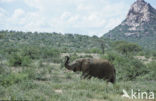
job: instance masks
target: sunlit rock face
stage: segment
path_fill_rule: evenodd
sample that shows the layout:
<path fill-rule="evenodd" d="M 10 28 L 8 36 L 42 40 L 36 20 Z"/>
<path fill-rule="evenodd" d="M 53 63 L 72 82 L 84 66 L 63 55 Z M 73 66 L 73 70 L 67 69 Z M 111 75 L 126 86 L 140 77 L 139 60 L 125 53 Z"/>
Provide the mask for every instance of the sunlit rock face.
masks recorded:
<path fill-rule="evenodd" d="M 140 30 L 144 30 L 143 28 L 144 24 L 150 23 L 151 20 L 156 20 L 156 10 L 149 4 L 143 0 L 138 0 L 134 3 L 133 3 L 128 13 L 126 18 L 122 23 L 122 25 L 127 25 L 131 28 L 128 29 L 131 31 Z"/>
<path fill-rule="evenodd" d="M 132 42 L 135 42 L 144 47 L 149 48 L 156 49 L 156 9 L 151 6 L 150 4 L 143 0 L 136 0 L 131 6 L 125 19 L 125 20 L 122 21 L 121 24 L 120 24 L 113 29 L 108 32 L 109 33 L 104 34 L 104 37 L 107 38 L 114 40 L 124 40 Z"/>
<path fill-rule="evenodd" d="M 116 34 L 120 33 L 121 35 L 121 33 L 127 37 L 132 36 L 134 36 L 135 34 L 136 37 L 145 36 L 149 34 L 156 34 L 155 31 L 156 33 L 156 9 L 154 8 L 148 3 L 143 0 L 136 0 L 131 6 L 126 18 L 125 19 L 122 23 L 104 35 L 107 37 L 113 38 L 114 36 L 117 37 L 119 36 Z M 116 33 L 117 31 L 118 33 Z"/>

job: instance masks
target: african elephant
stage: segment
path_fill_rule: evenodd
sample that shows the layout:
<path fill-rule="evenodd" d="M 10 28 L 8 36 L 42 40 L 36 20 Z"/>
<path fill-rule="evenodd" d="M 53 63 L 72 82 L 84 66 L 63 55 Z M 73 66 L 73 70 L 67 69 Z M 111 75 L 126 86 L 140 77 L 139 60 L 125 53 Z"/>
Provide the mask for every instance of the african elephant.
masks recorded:
<path fill-rule="evenodd" d="M 82 72 L 82 76 L 83 78 L 87 78 L 90 79 L 92 77 L 97 77 L 97 78 L 106 80 L 106 81 L 114 83 L 116 78 L 116 71 L 114 67 L 109 61 L 102 59 L 98 59 L 84 58 L 75 60 L 74 62 L 70 64 L 69 62 L 69 58 L 70 57 L 66 56 L 65 65 L 64 63 L 66 69 L 67 68 L 69 70 L 71 70 L 75 72 L 77 71 L 81 71 Z"/>

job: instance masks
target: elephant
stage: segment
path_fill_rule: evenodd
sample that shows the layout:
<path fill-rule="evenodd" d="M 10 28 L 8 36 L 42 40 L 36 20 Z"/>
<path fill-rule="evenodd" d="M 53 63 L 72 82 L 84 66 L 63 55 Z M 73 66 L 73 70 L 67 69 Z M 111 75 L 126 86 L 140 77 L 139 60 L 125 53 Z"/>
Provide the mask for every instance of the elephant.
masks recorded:
<path fill-rule="evenodd" d="M 67 69 L 72 71 L 75 72 L 79 71 L 82 72 L 82 76 L 80 77 L 84 77 L 82 78 L 87 79 L 85 78 L 90 79 L 92 77 L 94 77 L 105 80 L 108 82 L 115 83 L 116 77 L 116 71 L 114 67 L 108 60 L 102 59 L 86 58 L 84 58 L 78 59 L 74 61 L 70 64 L 69 61 L 70 57 L 69 59 L 69 56 L 66 56 L 66 59 L 64 64 Z"/>

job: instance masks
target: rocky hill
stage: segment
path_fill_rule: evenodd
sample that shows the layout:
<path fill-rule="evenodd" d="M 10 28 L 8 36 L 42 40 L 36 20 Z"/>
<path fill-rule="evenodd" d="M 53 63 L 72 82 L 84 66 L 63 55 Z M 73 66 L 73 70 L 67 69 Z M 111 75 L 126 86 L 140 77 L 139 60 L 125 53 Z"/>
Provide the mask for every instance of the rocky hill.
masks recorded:
<path fill-rule="evenodd" d="M 146 48 L 155 49 L 156 49 L 156 9 L 154 8 L 148 3 L 143 0 L 137 0 L 137 1 L 133 3 L 129 11 L 125 20 L 119 25 L 104 35 L 104 37 L 106 37 L 115 40 L 125 40 L 135 42 L 141 45 Z"/>

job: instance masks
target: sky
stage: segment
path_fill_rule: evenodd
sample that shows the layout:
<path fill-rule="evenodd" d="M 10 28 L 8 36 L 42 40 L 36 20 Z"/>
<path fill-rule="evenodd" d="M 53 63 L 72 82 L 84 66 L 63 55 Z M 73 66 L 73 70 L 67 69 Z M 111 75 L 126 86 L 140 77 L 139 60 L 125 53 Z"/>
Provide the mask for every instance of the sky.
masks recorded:
<path fill-rule="evenodd" d="M 130 9 L 131 4 L 135 2 L 135 0 L 0 0 L 0 30 L 11 30 L 28 32 L 29 31 L 36 32 L 34 31 L 41 32 L 56 32 L 65 34 L 67 33 L 71 33 L 87 35 L 91 36 L 94 35 L 101 36 L 118 25 L 125 19 L 129 9 Z M 156 8 L 156 0 L 144 0 L 149 3 L 155 8 Z"/>

